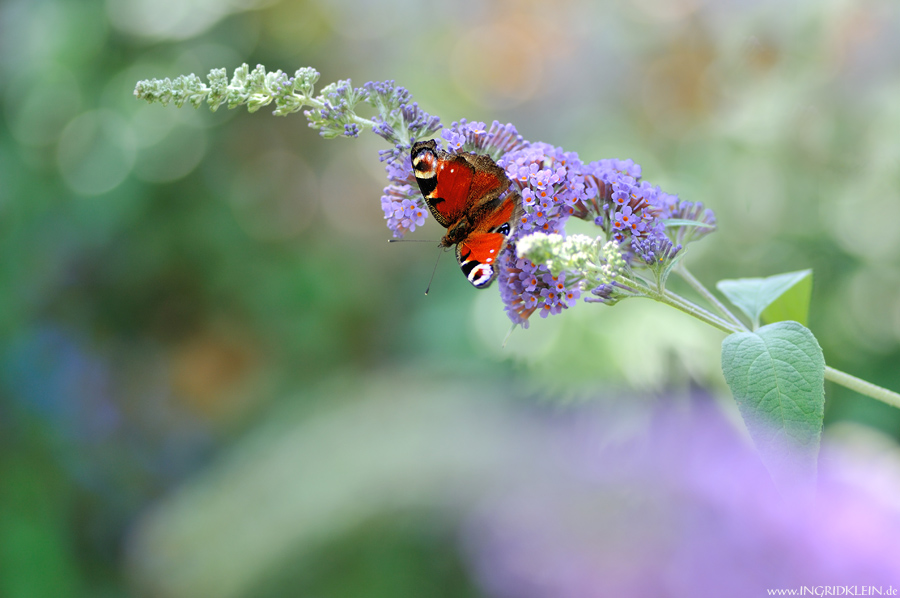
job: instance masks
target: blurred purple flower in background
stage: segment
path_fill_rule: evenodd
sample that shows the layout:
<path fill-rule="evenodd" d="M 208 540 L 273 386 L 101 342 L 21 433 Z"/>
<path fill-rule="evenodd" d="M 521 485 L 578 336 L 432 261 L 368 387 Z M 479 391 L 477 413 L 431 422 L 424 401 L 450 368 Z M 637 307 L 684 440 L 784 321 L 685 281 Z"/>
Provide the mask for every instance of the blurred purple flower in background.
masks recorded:
<path fill-rule="evenodd" d="M 825 435 L 818 495 L 813 503 L 808 493 L 781 496 L 746 437 L 705 397 L 650 404 L 636 396 L 606 396 L 589 407 L 543 408 L 506 400 L 488 390 L 462 385 L 442 394 L 402 393 L 396 375 L 370 380 L 355 400 L 303 420 L 280 422 L 279 432 L 258 432 L 215 468 L 165 499 L 135 529 L 129 549 L 136 581 L 150 596 L 248 596 L 282 562 L 313 568 L 294 555 L 319 553 L 323 545 L 385 517 L 425 514 L 429 525 L 446 530 L 448 545 L 455 539 L 461 571 L 484 597 L 503 598 L 765 596 L 771 590 L 844 586 L 900 588 L 900 451 L 894 441 L 846 424 Z M 246 551 L 263 538 L 267 550 Z"/>
<path fill-rule="evenodd" d="M 488 499 L 465 526 L 464 543 L 475 577 L 488 594 L 500 598 L 582 598 L 606 596 L 765 596 L 770 588 L 824 593 L 828 585 L 900 589 L 900 492 L 895 471 L 893 483 L 876 490 L 868 480 L 883 480 L 885 476 L 845 451 L 826 447 L 817 496 L 813 505 L 801 495 L 781 496 L 757 457 L 722 420 L 707 412 L 688 423 L 672 414 L 659 419 L 644 438 L 615 447 L 598 445 L 610 436 L 603 423 L 573 420 L 565 426 L 559 441 L 563 459 L 568 458 L 572 468 L 564 484 L 528 487 Z"/>
<path fill-rule="evenodd" d="M 91 348 L 90 343 L 75 331 L 41 322 L 33 335 L 18 335 L 0 354 L 0 377 L 21 415 L 29 414 L 50 428 L 56 440 L 53 449 L 63 467 L 81 486 L 99 494 L 118 506 L 133 500 L 142 489 L 180 478 L 196 467 L 211 444 L 209 431 L 201 419 L 192 417 L 173 402 L 164 368 L 147 359 L 140 374 L 125 366 L 125 361 Z M 130 378 L 138 375 L 153 379 L 157 384 L 147 384 L 138 392 L 127 393 L 134 383 Z"/>

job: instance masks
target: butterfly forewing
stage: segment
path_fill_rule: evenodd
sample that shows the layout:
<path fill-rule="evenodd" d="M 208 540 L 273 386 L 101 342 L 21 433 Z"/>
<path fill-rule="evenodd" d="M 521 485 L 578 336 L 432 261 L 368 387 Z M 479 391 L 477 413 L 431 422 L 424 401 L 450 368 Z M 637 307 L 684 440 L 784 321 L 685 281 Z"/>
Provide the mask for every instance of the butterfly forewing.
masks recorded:
<path fill-rule="evenodd" d="M 496 199 L 509 187 L 510 183 L 504 172 L 489 156 L 466 153 L 461 155 L 472 165 L 474 172 L 474 177 L 470 187 L 469 196 L 480 199 L 479 203 L 489 203 Z"/>
<path fill-rule="evenodd" d="M 461 156 L 452 155 L 437 148 L 434 140 L 418 142 L 413 145 L 411 152 L 413 169 L 418 185 L 427 205 L 438 223 L 447 228 L 459 220 L 466 214 L 471 184 L 475 174 L 475 168 Z"/>
<path fill-rule="evenodd" d="M 472 166 L 462 157 L 457 156 L 447 160 L 439 160 L 437 168 L 437 184 L 432 197 L 424 197 L 435 218 L 444 226 L 448 227 L 465 215 L 470 204 L 472 182 L 475 177 L 475 172 Z"/>

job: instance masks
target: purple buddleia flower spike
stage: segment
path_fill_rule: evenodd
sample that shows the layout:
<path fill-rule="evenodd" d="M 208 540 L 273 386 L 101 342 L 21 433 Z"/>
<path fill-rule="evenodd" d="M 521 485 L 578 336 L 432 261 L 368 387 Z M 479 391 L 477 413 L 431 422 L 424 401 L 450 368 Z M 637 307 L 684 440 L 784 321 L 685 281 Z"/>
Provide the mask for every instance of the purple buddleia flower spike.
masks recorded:
<path fill-rule="evenodd" d="M 416 102 L 411 102 L 411 94 L 405 88 L 396 86 L 392 80 L 381 82 L 368 82 L 363 87 L 368 94 L 367 102 L 379 112 L 372 120 L 376 123 L 373 131 L 395 146 L 408 151 L 411 146 L 410 140 L 423 139 L 435 134 L 441 128 L 440 119 L 432 116 L 421 110 Z M 402 131 L 398 131 L 398 126 L 402 126 Z"/>
<path fill-rule="evenodd" d="M 507 249 L 501 254 L 499 279 L 501 296 L 508 316 L 513 323 L 528 329 L 528 320 L 532 313 L 543 306 L 545 302 L 543 291 L 549 288 L 543 277 L 550 274 L 546 266 L 533 264 L 530 260 L 517 257 L 514 250 Z"/>
<path fill-rule="evenodd" d="M 245 105 L 252 112 L 273 103 L 278 116 L 302 111 L 311 127 L 327 138 L 356 137 L 364 130 L 371 130 L 390 145 L 379 153 L 388 180 L 380 200 L 387 225 L 396 238 L 421 227 L 431 210 L 420 193 L 419 180 L 413 174 L 410 153 L 413 143 L 435 139 L 436 149 L 453 153 L 468 152 L 492 159 L 509 180 L 508 189 L 498 197 L 488 196 L 489 186 L 469 187 L 484 190 L 484 196 L 467 198 L 479 209 L 462 215 L 448 246 L 476 235 L 505 235 L 505 239 L 490 236 L 492 253 L 483 258 L 498 270 L 475 269 L 476 258 L 468 259 L 469 268 L 478 275 L 497 274 L 506 309 L 514 323 L 525 325 L 535 310 L 545 317 L 572 307 L 577 300 L 612 302 L 651 288 L 664 290 L 666 278 L 687 244 L 715 230 L 715 215 L 698 203 L 687 202 L 643 180 L 641 167 L 630 160 L 606 159 L 585 163 L 576 154 L 547 143 L 527 141 L 512 124 L 460 120 L 443 130 L 440 120 L 421 109 L 408 90 L 391 81 L 369 82 L 357 89 L 349 80 L 339 80 L 315 91 L 320 74 L 313 68 L 300 68 L 291 76 L 281 71 L 269 72 L 262 66 L 240 65 L 230 79 L 225 69 L 210 70 L 207 84 L 194 74 L 175 78 L 138 81 L 134 89 L 135 96 L 153 103 L 198 106 L 205 101 L 213 109 Z M 526 238 L 553 237 L 553 243 L 570 253 L 564 261 L 548 251 L 539 256 L 516 249 Z M 597 236 L 566 235 L 566 224 L 573 217 L 595 224 Z M 485 213 L 514 214 L 508 224 L 492 220 L 485 231 Z M 461 247 L 470 257 L 487 244 L 483 237 Z M 355 112 L 359 106 L 371 108 L 374 114 L 367 118 Z M 512 211 L 504 202 L 512 198 L 522 203 Z M 499 257 L 492 254 L 506 242 Z M 655 280 L 642 274 L 649 269 Z"/>
<path fill-rule="evenodd" d="M 595 223 L 603 237 L 617 241 L 616 260 L 622 260 L 622 267 L 664 267 L 678 257 L 685 243 L 714 230 L 715 217 L 700 205 L 684 202 L 641 179 L 642 168 L 630 160 L 601 160 L 584 164 L 577 154 L 549 144 L 524 140 L 513 125 L 461 120 L 442 130 L 438 144 L 451 153 L 468 152 L 490 156 L 505 172 L 511 183 L 509 192 L 522 199 L 522 211 L 498 260 L 500 290 L 507 314 L 514 323 L 527 327 L 529 318 L 536 310 L 543 317 L 560 313 L 580 300 L 613 303 L 638 292 L 617 280 L 592 280 L 581 271 L 552 273 L 547 265 L 519 257 L 516 251 L 517 240 L 534 233 L 565 235 L 566 222 L 573 217 Z M 429 212 L 418 189 L 408 154 L 414 141 L 430 139 L 441 127 L 439 120 L 423 112 L 407 90 L 389 81 L 367 83 L 363 89 L 366 101 L 379 112 L 373 119 L 373 131 L 393 145 L 380 153 L 389 183 L 382 196 L 382 206 L 388 226 L 397 238 L 422 226 Z M 350 93 L 339 84 L 331 93 L 337 103 L 326 103 L 325 111 L 340 112 L 340 99 Z M 359 130 L 345 125 L 343 135 L 352 136 Z M 670 229 L 666 226 L 667 221 L 676 221 Z"/>
<path fill-rule="evenodd" d="M 682 248 L 681 244 L 675 244 L 666 236 L 662 222 L 657 222 L 653 230 L 649 231 L 645 234 L 633 236 L 631 242 L 631 248 L 635 256 L 641 259 L 648 265 L 655 265 L 664 261 L 672 261 Z"/>
<path fill-rule="evenodd" d="M 380 160 L 384 162 L 389 184 L 385 189 L 381 199 L 387 225 L 395 237 L 402 237 L 407 233 L 424 224 L 428 211 L 413 176 L 409 153 L 413 140 L 426 138 L 437 132 L 441 126 L 439 118 L 431 116 L 422 110 L 417 103 L 411 101 L 411 94 L 405 88 L 394 85 L 394 81 L 367 82 L 363 87 L 367 94 L 366 101 L 379 112 L 372 119 L 374 132 L 392 144 L 393 148 L 379 151 Z"/>
<path fill-rule="evenodd" d="M 447 144 L 448 151 L 467 151 L 475 153 L 488 155 L 495 159 L 505 154 L 527 146 L 528 142 L 520 135 L 512 124 L 501 125 L 497 120 L 492 123 L 491 127 L 487 128 L 483 122 L 468 122 L 464 119 L 459 122 L 454 122 L 450 127 L 443 130 L 441 135 Z"/>
<path fill-rule="evenodd" d="M 670 218 L 675 219 L 689 221 L 699 223 L 696 225 L 686 225 L 679 227 L 676 237 L 676 240 L 682 244 L 697 240 L 716 230 L 716 219 L 712 210 L 705 208 L 701 202 L 694 203 L 685 201 L 677 204 L 672 211 Z"/>
<path fill-rule="evenodd" d="M 381 199 L 382 208 L 389 228 L 393 231 L 394 237 L 402 238 L 405 233 L 414 231 L 416 227 L 424 224 L 427 210 L 417 198 L 418 190 L 409 185 L 388 185 L 384 190 Z"/>

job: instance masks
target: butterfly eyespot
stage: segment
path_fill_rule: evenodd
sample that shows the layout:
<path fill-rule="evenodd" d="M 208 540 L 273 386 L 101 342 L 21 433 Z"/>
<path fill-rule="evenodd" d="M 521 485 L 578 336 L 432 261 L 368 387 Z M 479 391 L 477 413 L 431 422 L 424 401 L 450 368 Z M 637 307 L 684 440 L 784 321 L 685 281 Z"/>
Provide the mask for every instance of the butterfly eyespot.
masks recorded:
<path fill-rule="evenodd" d="M 480 265 L 472 269 L 468 276 L 468 279 L 474 286 L 479 287 L 487 284 L 493 279 L 493 270 L 490 266 L 484 265 Z"/>
<path fill-rule="evenodd" d="M 416 174 L 417 178 L 421 179 L 420 174 L 431 175 L 424 178 L 430 178 L 434 176 L 435 170 L 435 158 L 434 154 L 426 150 L 425 151 L 421 151 L 412 158 L 413 168 Z"/>

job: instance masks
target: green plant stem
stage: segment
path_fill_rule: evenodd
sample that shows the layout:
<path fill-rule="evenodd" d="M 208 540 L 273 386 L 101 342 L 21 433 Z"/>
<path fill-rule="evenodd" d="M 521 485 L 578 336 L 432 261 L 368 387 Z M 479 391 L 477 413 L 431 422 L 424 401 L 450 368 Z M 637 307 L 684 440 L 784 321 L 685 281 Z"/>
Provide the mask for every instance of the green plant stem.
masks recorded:
<path fill-rule="evenodd" d="M 725 332 L 736 332 L 741 330 L 705 309 L 672 292 L 654 285 L 639 276 L 635 276 L 633 280 L 623 276 L 621 282 L 639 291 L 634 295 L 650 298 L 680 310 Z"/>
<path fill-rule="evenodd" d="M 707 301 L 712 305 L 728 320 L 743 330 L 748 330 L 746 326 L 710 291 L 696 278 L 687 269 L 683 263 L 675 270 L 685 281 Z"/>
<path fill-rule="evenodd" d="M 691 313 L 695 312 L 702 313 L 707 318 L 717 323 L 720 330 L 734 332 L 743 331 L 744 328 L 726 321 L 718 316 L 690 301 L 683 297 L 668 290 L 664 290 L 665 296 L 672 301 L 679 304 Z"/>
<path fill-rule="evenodd" d="M 846 373 L 828 366 L 825 367 L 825 379 L 855 391 L 859 393 L 881 401 L 896 408 L 900 408 L 900 394 L 868 382 Z"/>
<path fill-rule="evenodd" d="M 728 334 L 747 331 L 746 327 L 739 321 L 735 324 L 725 321 L 717 316 L 670 291 L 659 292 L 652 289 L 642 289 L 646 296 L 671 306 L 700 320 Z M 896 408 L 900 408 L 900 394 L 885 388 L 876 385 L 826 365 L 825 372 L 825 379 L 866 396 L 883 402 Z M 705 287 L 685 270 L 679 274 L 687 273 L 692 282 L 686 277 L 691 286 L 705 297 L 715 299 Z M 722 307 L 727 313 L 727 308 Z"/>
<path fill-rule="evenodd" d="M 660 292 L 656 290 L 648 289 L 644 289 L 646 296 L 662 303 L 666 304 L 692 316 L 726 333 L 740 332 L 741 329 L 725 321 L 717 316 L 676 294 L 669 291 Z"/>

